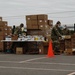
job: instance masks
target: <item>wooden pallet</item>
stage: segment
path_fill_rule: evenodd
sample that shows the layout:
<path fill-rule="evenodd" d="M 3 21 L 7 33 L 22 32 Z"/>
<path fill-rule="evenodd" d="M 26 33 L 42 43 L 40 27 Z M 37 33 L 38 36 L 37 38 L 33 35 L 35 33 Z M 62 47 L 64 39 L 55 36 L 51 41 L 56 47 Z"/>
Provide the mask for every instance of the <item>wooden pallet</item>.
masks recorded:
<path fill-rule="evenodd" d="M 73 53 L 72 49 L 68 49 L 64 51 L 64 54 L 67 55 L 73 55 Z"/>

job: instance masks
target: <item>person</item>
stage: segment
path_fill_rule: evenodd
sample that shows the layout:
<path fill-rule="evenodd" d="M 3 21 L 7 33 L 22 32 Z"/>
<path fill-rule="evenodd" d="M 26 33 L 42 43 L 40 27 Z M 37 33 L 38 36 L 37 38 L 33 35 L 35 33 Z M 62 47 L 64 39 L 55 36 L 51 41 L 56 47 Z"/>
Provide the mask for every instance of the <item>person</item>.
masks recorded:
<path fill-rule="evenodd" d="M 16 36 L 22 35 L 22 34 L 24 31 L 24 24 L 22 23 L 21 22 L 20 26 L 16 27 L 13 26 L 13 36 L 18 35 Z M 19 41 L 17 44 L 17 42 L 13 42 L 11 46 L 11 50 L 12 52 L 10 53 L 16 53 L 16 48 L 15 50 L 16 46 L 17 46 L 25 45 L 22 43 L 20 44 L 22 45 L 20 45 Z M 15 28 L 15 29 L 14 30 L 14 28 Z M 24 47 L 25 46 L 23 46 L 23 47 Z"/>
<path fill-rule="evenodd" d="M 62 33 L 63 35 L 62 30 L 61 22 L 59 20 L 52 29 L 51 34 L 51 38 L 53 41 L 58 40 L 61 36 L 62 38 Z"/>
<path fill-rule="evenodd" d="M 57 22 L 53 28 L 52 29 L 51 34 L 51 38 L 53 42 L 53 46 L 54 52 L 58 52 L 59 54 L 59 50 L 60 42 L 59 41 L 62 37 L 63 32 L 62 34 L 62 28 L 61 23 L 62 22 L 58 21 Z"/>
<path fill-rule="evenodd" d="M 15 31 L 15 25 L 13 25 L 12 32 L 13 35 Z"/>
<path fill-rule="evenodd" d="M 17 34 L 19 37 L 19 33 L 21 36 L 23 32 L 24 34 L 24 24 L 22 23 L 21 22 L 20 26 L 16 27 L 15 30 L 14 34 Z"/>

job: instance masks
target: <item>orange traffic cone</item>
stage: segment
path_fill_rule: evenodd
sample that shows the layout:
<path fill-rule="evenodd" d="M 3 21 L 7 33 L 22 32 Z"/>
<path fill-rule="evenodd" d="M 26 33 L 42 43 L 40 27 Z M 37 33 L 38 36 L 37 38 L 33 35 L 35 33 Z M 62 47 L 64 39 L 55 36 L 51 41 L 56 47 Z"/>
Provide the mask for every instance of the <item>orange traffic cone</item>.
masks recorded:
<path fill-rule="evenodd" d="M 49 57 L 53 57 L 54 56 L 52 44 L 52 40 L 50 40 L 48 49 L 48 53 L 47 56 Z"/>

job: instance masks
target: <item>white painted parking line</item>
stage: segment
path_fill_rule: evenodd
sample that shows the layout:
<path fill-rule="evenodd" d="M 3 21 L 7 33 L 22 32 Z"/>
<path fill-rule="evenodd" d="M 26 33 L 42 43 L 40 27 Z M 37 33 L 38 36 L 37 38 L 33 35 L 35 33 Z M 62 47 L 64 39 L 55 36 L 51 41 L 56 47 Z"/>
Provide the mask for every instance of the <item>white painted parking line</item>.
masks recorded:
<path fill-rule="evenodd" d="M 71 72 L 73 73 L 67 74 L 70 75 L 75 75 L 75 72 Z"/>
<path fill-rule="evenodd" d="M 20 61 L 0 61 L 0 63 L 18 63 Z"/>
<path fill-rule="evenodd" d="M 58 65 L 62 65 L 71 66 L 75 66 L 75 64 L 65 63 L 55 63 L 51 62 L 53 63 L 45 62 L 22 62 L 25 63 L 36 64 L 42 64 L 51 65 L 49 64 Z"/>
<path fill-rule="evenodd" d="M 18 69 L 23 70 L 24 69 L 28 70 L 32 70 L 45 71 L 57 71 L 66 72 L 70 72 L 75 71 L 75 70 L 71 70 L 59 69 L 54 69 L 42 68 L 34 68 L 22 67 L 10 67 L 4 66 L 0 66 L 1 70 L 2 68 L 7 69 Z"/>
<path fill-rule="evenodd" d="M 38 57 L 40 58 L 35 58 L 22 61 L 18 62 L 20 63 L 23 63 L 35 60 L 47 58 L 45 57 Z"/>

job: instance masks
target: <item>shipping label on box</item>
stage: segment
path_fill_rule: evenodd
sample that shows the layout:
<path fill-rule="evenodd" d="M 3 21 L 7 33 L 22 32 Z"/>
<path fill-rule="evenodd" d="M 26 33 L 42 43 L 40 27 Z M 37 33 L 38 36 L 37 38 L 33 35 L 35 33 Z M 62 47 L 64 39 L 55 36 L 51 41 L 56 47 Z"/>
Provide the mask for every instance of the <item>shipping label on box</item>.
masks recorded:
<path fill-rule="evenodd" d="M 31 20 L 31 16 L 29 15 L 26 16 L 26 21 Z"/>
<path fill-rule="evenodd" d="M 43 25 L 39 25 L 39 29 L 44 30 L 45 28 L 45 26 Z"/>
<path fill-rule="evenodd" d="M 38 25 L 47 25 L 47 20 L 38 20 Z"/>

